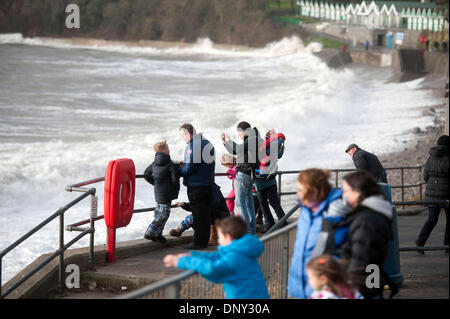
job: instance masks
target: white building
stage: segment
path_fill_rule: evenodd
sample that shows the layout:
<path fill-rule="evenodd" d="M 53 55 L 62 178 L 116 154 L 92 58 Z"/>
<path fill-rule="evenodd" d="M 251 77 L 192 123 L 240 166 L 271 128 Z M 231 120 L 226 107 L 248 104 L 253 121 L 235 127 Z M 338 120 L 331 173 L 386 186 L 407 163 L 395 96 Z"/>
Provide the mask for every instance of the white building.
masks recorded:
<path fill-rule="evenodd" d="M 438 8 L 435 3 L 407 2 L 373 1 L 363 1 L 358 4 L 349 4 L 345 6 L 343 3 L 331 3 L 320 1 L 299 0 L 297 3 L 299 16 L 301 16 L 325 20 L 329 20 L 352 25 L 363 25 L 369 28 L 385 29 L 392 27 L 404 28 L 412 30 L 419 30 L 442 31 L 445 27 L 448 31 L 448 21 L 443 20 L 448 9 Z"/>

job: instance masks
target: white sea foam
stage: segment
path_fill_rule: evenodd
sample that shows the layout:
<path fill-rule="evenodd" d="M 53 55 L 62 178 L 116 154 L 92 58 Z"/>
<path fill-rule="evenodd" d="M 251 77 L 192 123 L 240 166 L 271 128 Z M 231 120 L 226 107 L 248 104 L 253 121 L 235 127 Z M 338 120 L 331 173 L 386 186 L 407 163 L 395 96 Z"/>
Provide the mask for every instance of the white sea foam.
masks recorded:
<path fill-rule="evenodd" d="M 189 47 L 158 48 L 118 45 L 76 45 L 67 40 L 36 38 L 23 38 L 21 34 L 0 35 L 2 62 L 0 69 L 0 162 L 0 250 L 7 246 L 79 194 L 64 192 L 65 185 L 102 176 L 109 159 L 130 158 L 135 162 L 137 173 L 141 175 L 154 156 L 152 147 L 155 142 L 166 139 L 170 146 L 172 158 L 181 161 L 185 145 L 178 136 L 178 126 L 189 121 L 214 144 L 218 156 L 225 152 L 219 134 L 225 132 L 237 141 L 235 127 L 240 120 L 247 120 L 264 134 L 267 129 L 274 128 L 286 134 L 286 152 L 279 165 L 282 170 L 302 169 L 313 166 L 338 168 L 350 161 L 343 151 L 351 141 L 377 154 L 401 148 L 411 137 L 403 133 L 412 127 L 424 128 L 432 123 L 432 119 L 422 115 L 422 107 L 438 103 L 428 90 L 419 89 L 423 80 L 400 83 L 385 83 L 390 74 L 389 69 L 357 67 L 333 71 L 311 53 L 321 49 L 319 44 L 310 44 L 306 49 L 298 37 L 287 38 L 261 49 L 225 50 L 204 39 Z M 10 279 L 15 273 L 41 254 L 56 249 L 58 224 L 54 222 L 6 256 L 3 265 L 3 281 Z M 117 241 L 141 238 L 152 217 L 152 212 L 134 215 L 129 226 L 118 230 Z M 154 206 L 153 188 L 143 180 L 138 180 L 135 208 Z M 83 202 L 68 211 L 65 225 L 87 218 L 89 202 Z M 174 228 L 187 213 L 179 209 L 174 209 L 164 231 Z M 96 244 L 103 244 L 107 233 L 101 220 L 96 227 Z M 231 188 L 230 180 L 224 178 L 216 178 L 226 196 Z M 101 213 L 103 209 L 103 182 L 97 186 Z M 178 200 L 187 200 L 183 187 Z M 77 234 L 66 233 L 66 242 Z M 86 238 L 75 247 L 88 245 Z M 224 168 L 217 164 L 216 171 L 223 172 Z M 45 55 L 41 53 L 39 46 L 45 46 Z"/>

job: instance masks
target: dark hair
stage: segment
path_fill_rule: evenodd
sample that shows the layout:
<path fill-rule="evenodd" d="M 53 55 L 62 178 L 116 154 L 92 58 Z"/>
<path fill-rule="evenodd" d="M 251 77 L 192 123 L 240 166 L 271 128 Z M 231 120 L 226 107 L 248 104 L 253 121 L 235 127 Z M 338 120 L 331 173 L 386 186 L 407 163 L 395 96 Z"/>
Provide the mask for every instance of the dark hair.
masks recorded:
<path fill-rule="evenodd" d="M 371 196 L 381 195 L 386 198 L 384 193 L 380 186 L 377 183 L 374 177 L 368 171 L 362 170 L 358 170 L 348 174 L 343 177 L 343 180 L 347 182 L 351 189 L 359 192 L 360 194 L 358 201 L 358 205 L 365 199 Z"/>
<path fill-rule="evenodd" d="M 329 180 L 330 176 L 330 171 L 316 168 L 311 168 L 300 172 L 298 176 L 298 181 L 303 187 L 303 197 L 310 201 L 321 201 L 325 200 L 328 196 L 332 187 L 328 180 Z"/>
<path fill-rule="evenodd" d="M 244 131 L 252 127 L 251 126 L 248 122 L 247 122 L 244 121 L 240 122 L 237 126 L 237 128 Z"/>
<path fill-rule="evenodd" d="M 306 268 L 314 272 L 319 276 L 325 276 L 328 280 L 327 287 L 335 294 L 340 297 L 346 297 L 342 294 L 341 287 L 346 288 L 352 292 L 353 288 L 350 283 L 348 276 L 344 268 L 339 261 L 332 256 L 328 254 L 324 254 L 313 258 L 307 263 Z"/>
<path fill-rule="evenodd" d="M 186 123 L 182 125 L 179 130 L 187 130 L 190 135 L 193 136 L 195 132 L 195 130 L 193 126 L 191 125 L 193 124 Z"/>
<path fill-rule="evenodd" d="M 216 228 L 221 230 L 221 231 L 224 235 L 228 234 L 229 235 L 234 239 L 238 239 L 240 238 L 247 233 L 247 225 L 245 221 L 239 216 L 232 216 L 216 220 L 215 224 Z"/>
<path fill-rule="evenodd" d="M 449 144 L 449 136 L 447 135 L 443 135 L 439 137 L 437 141 L 437 145 L 443 145 L 448 146 Z"/>

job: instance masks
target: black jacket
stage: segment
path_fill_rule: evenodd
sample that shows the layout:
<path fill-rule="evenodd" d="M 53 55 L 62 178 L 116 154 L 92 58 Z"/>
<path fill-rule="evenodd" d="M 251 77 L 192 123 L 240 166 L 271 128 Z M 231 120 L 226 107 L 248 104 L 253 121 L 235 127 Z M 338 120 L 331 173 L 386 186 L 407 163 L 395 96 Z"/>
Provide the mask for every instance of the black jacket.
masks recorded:
<path fill-rule="evenodd" d="M 361 170 L 365 170 L 371 173 L 375 178 L 377 182 L 387 183 L 387 178 L 386 173 L 383 167 L 377 157 L 373 154 L 359 148 L 358 148 L 353 156 L 353 161 L 356 168 Z"/>
<path fill-rule="evenodd" d="M 254 129 L 249 130 L 249 134 L 245 136 L 242 144 L 237 144 L 230 140 L 224 144 L 224 145 L 228 152 L 236 156 L 236 172 L 242 172 L 248 175 L 250 175 L 252 171 L 257 168 L 260 161 L 265 154 L 265 150 L 261 150 L 261 144 L 263 141 L 256 127 L 252 128 Z"/>
<path fill-rule="evenodd" d="M 157 152 L 153 163 L 147 167 L 144 173 L 144 179 L 154 186 L 155 201 L 162 204 L 166 204 L 177 198 L 180 188 L 179 178 L 180 176 L 179 169 L 171 160 L 169 155 L 161 152 Z"/>
<path fill-rule="evenodd" d="M 425 200 L 447 200 L 449 197 L 449 186 L 448 182 L 449 174 L 449 151 L 447 146 L 437 146 L 430 148 L 429 152 L 430 156 L 424 166 L 423 178 L 427 182 L 425 194 Z"/>
<path fill-rule="evenodd" d="M 216 219 L 220 219 L 231 216 L 230 215 L 228 208 L 226 204 L 226 201 L 221 191 L 219 186 L 217 184 L 213 184 L 211 188 L 212 190 L 211 192 L 210 205 L 213 223 Z M 187 211 L 191 211 L 191 207 L 189 202 L 184 202 L 182 208 Z"/>
<path fill-rule="evenodd" d="M 347 240 L 342 246 L 339 254 L 341 258 L 348 262 L 348 272 L 355 285 L 359 287 L 361 293 L 366 297 L 379 295 L 380 289 L 368 289 L 365 284 L 365 279 L 370 274 L 365 272 L 366 266 L 370 264 L 375 264 L 382 268 L 387 255 L 389 242 L 392 238 L 391 220 L 392 218 L 392 205 L 381 196 L 373 196 L 365 199 L 347 218 L 347 222 L 349 225 L 349 231 Z M 379 284 L 382 288 L 382 283 Z"/>

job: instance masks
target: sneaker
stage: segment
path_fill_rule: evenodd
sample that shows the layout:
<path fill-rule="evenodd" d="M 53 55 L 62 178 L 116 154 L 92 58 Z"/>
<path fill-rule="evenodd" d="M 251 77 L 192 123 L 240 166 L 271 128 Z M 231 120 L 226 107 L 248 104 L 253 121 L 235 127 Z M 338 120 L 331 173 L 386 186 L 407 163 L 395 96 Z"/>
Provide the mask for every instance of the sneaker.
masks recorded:
<path fill-rule="evenodd" d="M 182 230 L 181 232 L 178 228 L 176 229 L 171 229 L 169 232 L 170 235 L 174 237 L 180 237 L 182 234 Z"/>
<path fill-rule="evenodd" d="M 184 249 L 195 250 L 202 250 L 206 248 L 206 247 L 201 246 L 197 245 L 192 242 L 193 243 L 191 243 L 184 245 L 183 246 Z"/>
<path fill-rule="evenodd" d="M 418 247 L 422 247 L 425 245 L 418 239 L 416 239 L 415 242 L 416 246 Z M 421 255 L 424 255 L 424 251 L 422 250 L 417 250 L 417 253 Z"/>

